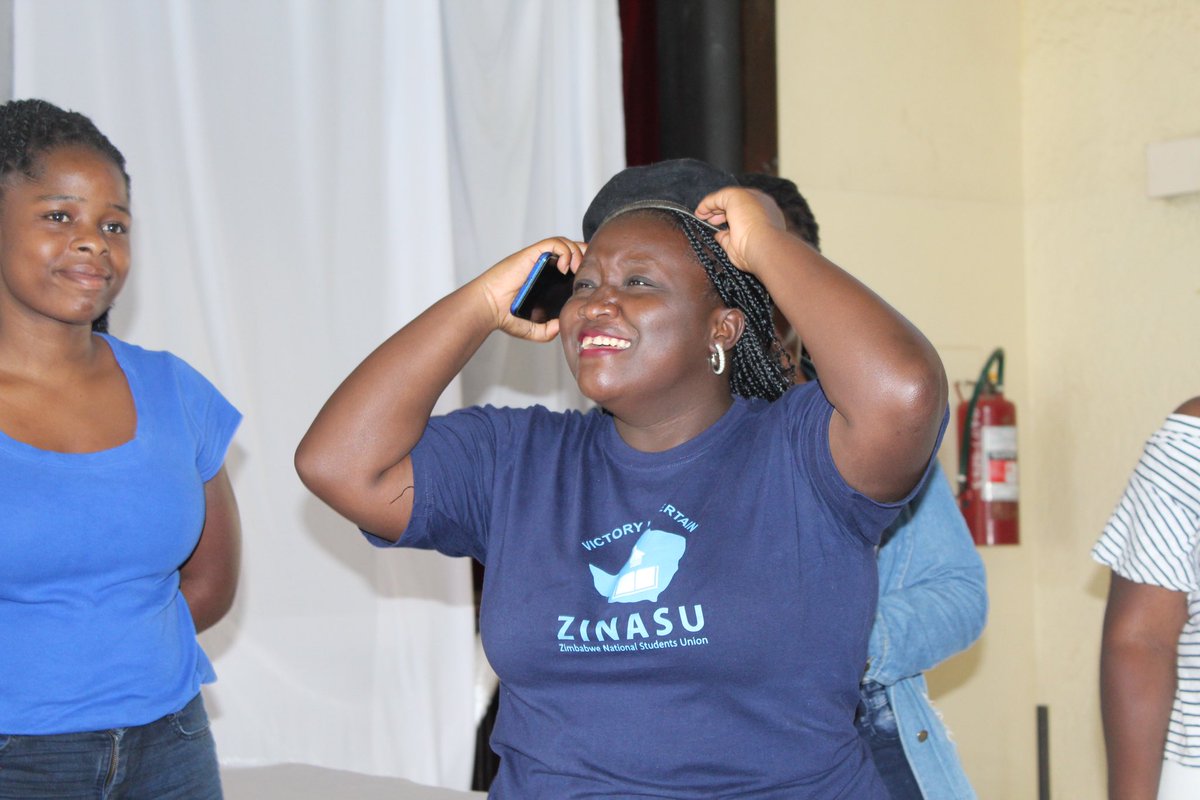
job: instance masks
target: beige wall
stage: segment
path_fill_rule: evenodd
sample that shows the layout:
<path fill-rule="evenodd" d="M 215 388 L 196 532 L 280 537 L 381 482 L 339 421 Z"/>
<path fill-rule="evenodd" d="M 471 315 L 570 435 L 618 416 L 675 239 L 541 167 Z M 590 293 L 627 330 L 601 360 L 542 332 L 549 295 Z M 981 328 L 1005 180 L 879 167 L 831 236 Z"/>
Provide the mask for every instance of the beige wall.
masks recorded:
<path fill-rule="evenodd" d="M 1008 394 L 1018 405 L 1022 470 L 1022 545 L 985 551 L 992 605 L 988 630 L 978 645 L 931 675 L 932 694 L 954 732 L 969 774 L 982 798 L 1036 798 L 1036 704 L 1050 706 L 1052 796 L 1103 797 L 1103 755 L 1096 695 L 1096 657 L 1107 575 L 1089 561 L 1088 551 L 1122 487 L 1144 437 L 1176 403 L 1200 390 L 1200 195 L 1155 201 L 1145 197 L 1144 152 L 1148 143 L 1200 133 L 1200 4 L 1192 0 L 1129 2 L 1093 0 L 920 0 L 837 3 L 827 0 L 778 0 L 781 172 L 795 179 L 815 207 L 826 252 L 883 294 L 926 332 L 943 355 L 951 381 L 973 379 L 993 346 L 1006 348 Z"/>
<path fill-rule="evenodd" d="M 1200 193 L 1167 200 L 1146 198 L 1145 148 L 1153 142 L 1200 134 L 1200 4 L 1192 0 L 1162 0 L 1142 2 L 1041 0 L 1026 3 L 1024 26 L 1023 103 L 1027 301 L 1029 324 L 1032 440 L 1026 493 L 1036 534 L 1038 699 L 1052 705 L 1054 731 L 1051 744 L 1057 796 L 1101 797 L 1103 784 L 1091 768 L 1103 764 L 1095 669 L 1108 572 L 1091 563 L 1088 552 L 1122 490 L 1145 438 L 1177 403 L 1200 392 Z M 1073 666 L 1079 663 L 1090 666 L 1080 680 Z M 1065 786 L 1089 787 L 1082 795 L 1066 791 Z"/>

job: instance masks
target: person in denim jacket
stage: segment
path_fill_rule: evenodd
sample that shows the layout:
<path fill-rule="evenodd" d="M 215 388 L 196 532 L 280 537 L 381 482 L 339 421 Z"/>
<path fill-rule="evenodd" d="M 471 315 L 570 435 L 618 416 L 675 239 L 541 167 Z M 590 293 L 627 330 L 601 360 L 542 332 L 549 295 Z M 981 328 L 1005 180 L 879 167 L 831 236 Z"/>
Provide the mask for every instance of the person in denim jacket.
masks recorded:
<path fill-rule="evenodd" d="M 883 535 L 879 553 L 879 601 L 869 646 L 869 661 L 862 685 L 862 704 L 857 722 L 861 737 L 870 745 L 877 767 L 894 800 L 960 800 L 976 797 L 942 721 L 928 699 L 923 672 L 972 645 L 985 627 L 988 603 L 984 568 L 942 471 L 936 464 L 925 488 Z M 819 251 L 819 229 L 809 205 L 791 180 L 763 174 L 739 175 L 740 184 L 768 193 L 782 209 L 790 231 Z M 802 350 L 800 358 L 804 380 L 817 378 Z M 797 344 L 782 333 L 791 329 L 777 317 L 780 338 L 795 350 Z"/>
<path fill-rule="evenodd" d="M 904 510 L 882 539 L 879 555 L 879 604 L 869 646 L 870 659 L 863 685 L 865 711 L 859 721 L 860 731 L 871 745 L 880 772 L 895 797 L 915 797 L 930 800 L 976 797 L 941 719 L 929 701 L 923 672 L 970 646 L 982 632 L 987 616 L 987 598 L 984 569 L 941 469 L 936 469 L 922 493 Z M 897 794 L 897 785 L 911 787 L 907 793 Z"/>

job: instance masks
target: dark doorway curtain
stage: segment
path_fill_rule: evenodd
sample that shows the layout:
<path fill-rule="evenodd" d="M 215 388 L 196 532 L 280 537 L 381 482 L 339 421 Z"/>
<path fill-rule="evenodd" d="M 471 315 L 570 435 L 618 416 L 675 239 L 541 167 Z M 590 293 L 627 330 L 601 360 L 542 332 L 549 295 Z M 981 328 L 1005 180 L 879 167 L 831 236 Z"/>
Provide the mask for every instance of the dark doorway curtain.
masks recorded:
<path fill-rule="evenodd" d="M 631 167 L 667 158 L 692 157 L 703 159 L 730 171 L 778 172 L 775 58 L 775 0 L 620 0 L 627 162 Z"/>

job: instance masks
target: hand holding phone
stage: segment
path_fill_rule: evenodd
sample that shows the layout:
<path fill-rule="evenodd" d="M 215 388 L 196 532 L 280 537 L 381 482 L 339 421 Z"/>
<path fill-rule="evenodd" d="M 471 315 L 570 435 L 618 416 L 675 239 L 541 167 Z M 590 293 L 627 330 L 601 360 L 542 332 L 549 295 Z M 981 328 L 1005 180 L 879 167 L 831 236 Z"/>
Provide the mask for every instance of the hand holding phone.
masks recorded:
<path fill-rule="evenodd" d="M 513 315 L 537 323 L 544 323 L 559 316 L 563 306 L 572 293 L 574 276 L 571 272 L 564 274 L 557 269 L 558 256 L 553 253 L 545 252 L 538 258 L 524 283 L 511 304 L 510 311 Z"/>

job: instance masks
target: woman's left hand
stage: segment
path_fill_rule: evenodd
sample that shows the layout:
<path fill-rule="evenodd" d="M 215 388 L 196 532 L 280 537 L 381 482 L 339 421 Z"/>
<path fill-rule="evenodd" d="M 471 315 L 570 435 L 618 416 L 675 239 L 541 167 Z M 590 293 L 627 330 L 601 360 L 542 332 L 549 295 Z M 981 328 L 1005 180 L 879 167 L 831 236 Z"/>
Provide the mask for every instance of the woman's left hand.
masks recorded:
<path fill-rule="evenodd" d="M 700 203 L 695 212 L 697 217 L 715 226 L 729 225 L 715 233 L 715 237 L 737 269 L 754 274 L 752 248 L 761 236 L 786 235 L 786 223 L 781 211 L 772 199 L 760 191 L 737 186 L 729 186 L 707 195 Z"/>

